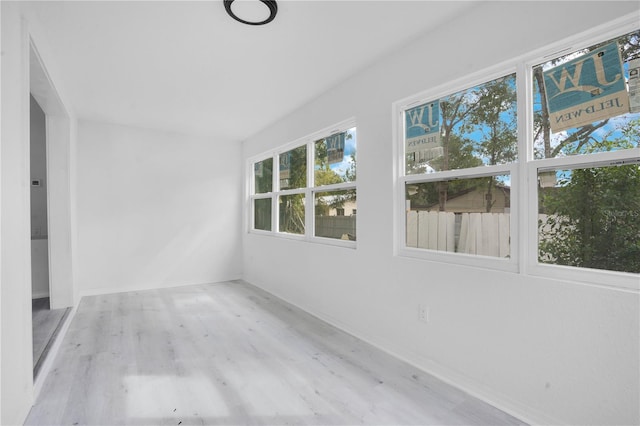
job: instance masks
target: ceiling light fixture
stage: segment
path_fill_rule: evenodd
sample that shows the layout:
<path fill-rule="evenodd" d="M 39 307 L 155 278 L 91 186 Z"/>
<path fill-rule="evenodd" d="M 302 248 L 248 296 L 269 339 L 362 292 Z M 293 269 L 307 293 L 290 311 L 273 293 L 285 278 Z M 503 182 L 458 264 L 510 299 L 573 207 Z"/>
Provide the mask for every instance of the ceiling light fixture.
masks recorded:
<path fill-rule="evenodd" d="M 258 0 L 268 7 L 269 11 L 269 17 L 262 21 L 248 21 L 237 16 L 232 10 L 232 3 L 236 0 L 224 0 L 225 9 L 230 16 L 236 20 L 244 24 L 257 26 L 266 24 L 272 21 L 275 17 L 278 9 L 277 4 L 275 0 Z"/>

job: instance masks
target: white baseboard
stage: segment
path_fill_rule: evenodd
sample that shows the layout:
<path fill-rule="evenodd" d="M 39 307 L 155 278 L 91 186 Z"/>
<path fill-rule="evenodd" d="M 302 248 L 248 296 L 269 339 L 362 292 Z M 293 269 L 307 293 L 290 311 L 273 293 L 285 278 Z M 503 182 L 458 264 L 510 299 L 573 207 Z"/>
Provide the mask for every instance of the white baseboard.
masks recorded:
<path fill-rule="evenodd" d="M 78 293 L 78 302 L 85 296 L 93 296 L 122 293 L 153 290 L 182 287 L 197 285 L 205 285 L 240 280 L 240 278 L 233 277 L 231 278 L 218 281 L 200 282 L 174 283 L 150 284 L 146 284 L 123 287 L 109 287 L 93 289 L 80 290 Z"/>
<path fill-rule="evenodd" d="M 424 372 L 431 375 L 444 382 L 518 419 L 531 425 L 565 425 L 566 423 L 541 412 L 483 385 L 455 371 L 432 360 L 412 352 L 401 353 L 394 349 L 392 344 L 377 336 L 371 336 L 354 329 L 350 326 L 331 316 L 300 305 L 291 301 L 279 294 L 241 279 L 241 281 L 249 285 L 256 287 L 313 316 L 331 325 Z"/>

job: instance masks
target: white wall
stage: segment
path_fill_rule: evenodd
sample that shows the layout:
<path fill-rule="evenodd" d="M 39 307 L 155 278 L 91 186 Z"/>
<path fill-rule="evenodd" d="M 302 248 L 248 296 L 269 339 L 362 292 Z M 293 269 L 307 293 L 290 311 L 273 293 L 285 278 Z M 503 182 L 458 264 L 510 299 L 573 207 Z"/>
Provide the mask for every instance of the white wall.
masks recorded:
<path fill-rule="evenodd" d="M 505 272 L 393 257 L 393 197 L 394 183 L 391 106 L 395 101 L 512 58 L 637 10 L 637 2 L 499 2 L 479 5 L 471 15 L 463 15 L 372 66 L 245 142 L 242 153 L 245 159 L 355 115 L 358 129 L 358 243 L 356 250 L 244 233 L 244 279 L 249 281 L 469 391 L 530 422 L 546 424 L 639 424 L 639 294 Z M 418 322 L 417 303 L 430 305 L 430 323 Z"/>
<path fill-rule="evenodd" d="M 0 166 L 1 180 L 1 220 L 0 225 L 2 234 L 0 256 L 1 267 L 0 288 L 2 305 L 1 312 L 1 348 L 0 381 L 1 403 L 0 424 L 17 424 L 22 422 L 31 405 L 32 391 L 32 344 L 29 330 L 31 326 L 30 216 L 29 203 L 29 104 L 28 67 L 28 47 L 25 27 L 21 21 L 19 7 L 15 4 L 2 2 L 1 40 L 2 60 L 1 91 L 2 95 L 1 162 Z"/>
<path fill-rule="evenodd" d="M 29 137 L 29 95 L 31 91 L 47 116 L 47 138 L 50 145 L 48 188 L 53 195 L 50 200 L 48 231 L 53 250 L 51 276 L 57 283 L 51 296 L 52 307 L 64 307 L 73 305 L 73 289 L 70 211 L 72 207 L 73 196 L 70 192 L 70 177 L 72 170 L 70 150 L 75 143 L 73 131 L 75 127 L 73 112 L 64 106 L 65 91 L 46 40 L 37 21 L 30 12 L 28 3 L 1 1 L 0 5 L 2 18 L 1 32 L 2 46 L 1 69 L 1 110 L 0 179 L 2 183 L 0 202 L 0 231 L 2 235 L 0 257 L 0 298 L 1 302 L 0 355 L 0 423 L 10 425 L 23 423 L 33 402 L 33 380 L 31 306 L 30 190 Z"/>
<path fill-rule="evenodd" d="M 89 294 L 215 282 L 239 278 L 241 274 L 241 214 L 242 180 L 240 144 L 224 144 L 205 138 L 85 121 L 80 121 L 78 127 L 77 219 L 79 264 L 78 281 L 80 294 Z"/>

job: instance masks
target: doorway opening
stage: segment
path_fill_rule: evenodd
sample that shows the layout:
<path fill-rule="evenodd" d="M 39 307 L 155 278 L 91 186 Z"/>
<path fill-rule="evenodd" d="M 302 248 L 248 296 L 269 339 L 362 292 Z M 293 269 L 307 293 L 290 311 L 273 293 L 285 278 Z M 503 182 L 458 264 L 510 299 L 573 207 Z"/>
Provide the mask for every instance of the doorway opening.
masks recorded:
<path fill-rule="evenodd" d="M 46 123 L 46 115 L 32 94 L 30 100 L 30 193 L 31 235 L 32 309 L 33 369 L 34 379 L 38 374 L 50 348 L 70 308 L 56 309 L 52 310 L 50 302 L 49 240 L 48 223 L 48 189 Z"/>

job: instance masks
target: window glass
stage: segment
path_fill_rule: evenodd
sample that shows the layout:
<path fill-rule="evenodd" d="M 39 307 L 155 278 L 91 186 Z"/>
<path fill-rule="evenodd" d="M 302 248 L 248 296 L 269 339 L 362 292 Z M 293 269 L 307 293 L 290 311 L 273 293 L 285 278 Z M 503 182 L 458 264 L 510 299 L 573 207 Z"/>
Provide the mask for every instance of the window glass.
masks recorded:
<path fill-rule="evenodd" d="M 279 232 L 298 234 L 305 234 L 305 194 L 292 194 L 292 195 L 279 196 Z"/>
<path fill-rule="evenodd" d="M 280 190 L 302 188 L 306 187 L 307 183 L 307 167 L 306 145 L 304 145 L 294 149 L 283 153 L 279 155 L 279 168 Z"/>
<path fill-rule="evenodd" d="M 273 179 L 272 181 L 273 158 L 269 158 L 259 162 L 254 163 L 254 177 L 255 193 L 257 194 L 270 192 L 272 191 Z"/>
<path fill-rule="evenodd" d="M 515 73 L 503 77 L 406 110 L 404 114 L 405 140 L 405 174 L 419 174 L 489 165 L 505 164 L 515 161 L 517 157 L 516 86 Z"/>
<path fill-rule="evenodd" d="M 315 202 L 315 229 L 314 236 L 321 237 L 356 241 L 356 219 L 355 212 L 357 208 L 356 195 L 356 189 L 347 190 L 324 192 L 318 192 L 314 194 Z M 347 216 L 346 212 L 353 212 Z"/>
<path fill-rule="evenodd" d="M 262 230 L 271 231 L 272 215 L 272 207 L 271 198 L 267 198 L 263 199 L 254 199 L 254 229 Z"/>
<path fill-rule="evenodd" d="M 628 272 L 640 273 L 640 166 L 636 164 L 618 166 L 596 167 L 566 170 L 539 171 L 538 178 L 539 212 L 538 221 L 538 257 L 540 262 L 544 263 Z"/>
<path fill-rule="evenodd" d="M 315 186 L 319 186 L 347 182 L 353 182 L 356 178 L 356 129 L 352 128 L 346 131 L 338 133 L 319 140 L 315 142 L 315 155 L 314 176 Z"/>
<path fill-rule="evenodd" d="M 510 220 L 511 180 L 509 175 L 501 175 L 485 177 L 405 184 L 406 216 L 406 243 L 407 247 L 499 257 L 510 257 Z"/>
<path fill-rule="evenodd" d="M 636 31 L 618 38 L 550 60 L 533 68 L 534 94 L 533 102 L 534 118 L 534 157 L 538 159 L 608 151 L 637 147 L 640 140 L 640 32 Z"/>

